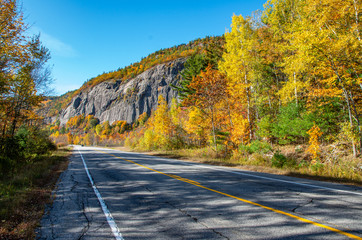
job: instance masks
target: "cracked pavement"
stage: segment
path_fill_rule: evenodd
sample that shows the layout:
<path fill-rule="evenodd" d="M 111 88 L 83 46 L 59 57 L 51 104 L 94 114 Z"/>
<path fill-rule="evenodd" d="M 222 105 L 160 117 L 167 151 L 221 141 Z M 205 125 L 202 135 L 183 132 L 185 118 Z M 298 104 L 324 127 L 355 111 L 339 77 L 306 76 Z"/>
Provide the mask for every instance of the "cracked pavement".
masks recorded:
<path fill-rule="evenodd" d="M 209 188 L 323 224 L 362 237 L 362 188 L 261 173 L 246 172 L 251 176 L 245 176 L 224 171 L 225 168 L 181 161 L 156 157 L 134 153 L 127 153 L 114 150 L 85 147 L 79 147 L 97 188 L 111 213 L 124 239 L 349 239 L 346 236 L 261 208 L 197 186 L 193 181 Z M 67 171 L 62 174 L 54 194 L 54 201 L 44 215 L 37 235 L 37 239 L 115 239 L 87 176 L 79 152 L 74 151 Z M 119 159 L 113 156 L 122 157 L 161 172 L 156 172 L 136 164 Z M 313 185 L 318 187 L 295 185 L 294 182 Z M 287 182 L 269 180 L 265 177 L 280 179 Z M 181 181 L 169 176 L 180 176 Z M 230 169 L 234 171 L 244 172 L 243 170 Z M 183 180 L 191 180 L 191 184 Z"/>
<path fill-rule="evenodd" d="M 64 172 L 61 175 L 56 188 L 53 194 L 53 204 L 45 209 L 45 213 L 41 222 L 41 227 L 37 229 L 37 239 L 113 239 L 113 235 L 110 230 L 107 222 L 101 209 L 100 209 L 98 201 L 94 193 L 88 178 L 85 173 L 83 165 L 78 155 L 75 154 L 71 157 L 68 169 Z"/>

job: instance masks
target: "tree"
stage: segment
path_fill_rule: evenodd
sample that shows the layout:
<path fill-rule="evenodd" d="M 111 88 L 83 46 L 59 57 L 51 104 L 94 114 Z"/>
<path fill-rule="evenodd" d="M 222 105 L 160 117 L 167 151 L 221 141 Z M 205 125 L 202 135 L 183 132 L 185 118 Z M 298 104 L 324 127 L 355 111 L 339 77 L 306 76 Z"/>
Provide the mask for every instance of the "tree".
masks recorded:
<path fill-rule="evenodd" d="M 50 57 L 48 49 L 43 46 L 40 41 L 38 36 L 30 38 L 25 35 L 26 26 L 23 22 L 23 17 L 21 12 L 17 10 L 17 1 L 13 0 L 1 0 L 0 27 L 0 90 L 1 94 L 0 101 L 0 118 L 1 136 L 7 136 L 14 137 L 16 131 L 19 126 L 23 124 L 31 124 L 38 118 L 33 110 L 42 101 L 43 97 L 40 93 L 44 92 L 50 81 L 49 69 L 44 68 L 46 63 Z"/>
<path fill-rule="evenodd" d="M 218 69 L 218 65 L 222 57 L 224 50 L 225 37 L 223 36 L 219 37 L 217 37 L 210 39 L 210 41 L 207 45 L 205 51 L 206 49 L 205 60 L 205 66 L 209 65 L 213 66 L 214 69 Z"/>
<path fill-rule="evenodd" d="M 167 103 L 162 95 L 160 95 L 158 99 L 158 106 L 154 114 L 153 123 L 153 130 L 157 137 L 156 136 L 157 141 L 160 145 L 161 146 L 165 147 L 168 143 L 171 138 L 172 127 L 171 125 L 172 121 L 169 115 L 168 111 L 168 107 Z"/>
<path fill-rule="evenodd" d="M 188 118 L 185 124 L 185 129 L 192 141 L 197 142 L 199 147 L 204 146 L 207 140 L 208 133 L 210 128 L 210 122 L 205 113 L 198 108 L 194 106 L 191 106 L 188 110 Z"/>
<path fill-rule="evenodd" d="M 190 84 L 195 77 L 200 74 L 201 71 L 205 69 L 206 65 L 205 55 L 201 54 L 193 54 L 193 55 L 189 57 L 187 61 L 185 63 L 185 68 L 181 71 L 181 75 L 183 78 L 180 82 L 180 86 L 173 86 L 179 93 L 181 99 L 185 99 L 189 95 L 193 93 L 194 91 L 195 90 L 190 87 Z"/>
<path fill-rule="evenodd" d="M 310 93 L 309 96 L 314 99 L 329 99 L 332 97 L 338 97 L 344 99 L 351 128 L 358 127 L 360 138 L 360 152 L 362 152 L 362 131 L 361 127 L 362 95 L 361 75 L 362 73 L 362 63 L 361 54 L 362 50 L 360 29 L 361 25 L 359 18 L 361 3 L 357 0 L 321 0 L 301 1 L 294 1 L 298 3 L 298 19 L 291 24 L 292 30 L 288 37 L 289 41 L 295 48 L 293 60 L 298 66 L 307 66 L 309 71 L 313 76 L 310 80 L 308 88 Z M 356 142 L 352 141 L 353 152 L 355 156 L 357 155 L 356 146 Z"/>
<path fill-rule="evenodd" d="M 190 106 L 195 106 L 199 108 L 206 113 L 207 117 L 211 120 L 213 140 L 215 147 L 215 151 L 217 151 L 216 126 L 217 118 L 218 105 L 226 99 L 227 95 L 226 86 L 227 88 L 225 77 L 217 70 L 213 69 L 210 64 L 205 70 L 201 72 L 199 76 L 195 77 L 188 87 L 194 89 L 193 93 L 189 95 L 187 99 L 185 99 L 184 104 Z"/>
<path fill-rule="evenodd" d="M 252 73 L 252 61 L 253 57 L 251 54 L 255 40 L 255 33 L 252 27 L 251 19 L 234 15 L 232 19 L 231 31 L 225 34 L 225 51 L 222 60 L 219 65 L 220 69 L 227 77 L 227 82 L 228 92 L 232 101 L 232 105 L 237 105 L 241 104 L 243 106 L 235 106 L 235 108 L 242 108 L 246 105 L 248 123 L 249 127 L 249 139 L 252 139 L 253 135 L 253 117 L 251 102 L 252 98 L 251 94 L 252 86 L 251 71 Z"/>

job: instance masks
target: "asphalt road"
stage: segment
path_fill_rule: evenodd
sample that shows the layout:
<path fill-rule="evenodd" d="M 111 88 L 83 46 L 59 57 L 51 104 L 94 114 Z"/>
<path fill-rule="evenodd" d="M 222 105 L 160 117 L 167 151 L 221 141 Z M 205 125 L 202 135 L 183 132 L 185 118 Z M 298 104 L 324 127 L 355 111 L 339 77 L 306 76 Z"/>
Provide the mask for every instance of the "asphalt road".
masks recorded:
<path fill-rule="evenodd" d="M 362 188 L 275 175 L 207 165 L 107 149 L 75 146 L 68 169 L 62 174 L 58 183 L 53 204 L 49 206 L 43 218 L 37 235 L 38 239 L 252 239 L 362 239 Z"/>

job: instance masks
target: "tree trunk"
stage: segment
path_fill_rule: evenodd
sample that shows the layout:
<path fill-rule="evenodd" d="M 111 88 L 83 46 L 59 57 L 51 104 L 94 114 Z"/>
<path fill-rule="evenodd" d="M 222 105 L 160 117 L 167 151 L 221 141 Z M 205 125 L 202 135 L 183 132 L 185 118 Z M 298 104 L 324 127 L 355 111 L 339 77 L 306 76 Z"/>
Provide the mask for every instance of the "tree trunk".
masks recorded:
<path fill-rule="evenodd" d="M 251 115 L 250 104 L 249 87 L 246 85 L 248 85 L 247 76 L 245 73 L 245 85 L 247 86 L 246 88 L 247 104 L 247 116 L 249 124 L 249 132 L 250 142 L 252 139 L 252 130 Z"/>
<path fill-rule="evenodd" d="M 268 90 L 268 100 L 270 112 L 272 111 L 272 107 L 271 103 L 270 94 Z"/>
<path fill-rule="evenodd" d="M 350 90 L 349 94 L 351 101 L 351 102 L 353 109 L 354 112 L 356 117 L 355 118 L 357 123 L 359 135 L 360 143 L 359 149 L 359 153 L 362 154 L 362 138 L 361 123 L 359 119 L 359 115 L 357 110 L 356 105 L 354 101 L 354 99 L 351 91 Z"/>
<path fill-rule="evenodd" d="M 215 132 L 214 117 L 214 112 L 212 108 L 211 110 L 211 115 L 212 113 L 211 117 L 212 125 L 212 129 L 214 142 L 216 154 L 216 157 L 218 153 L 217 152 L 217 147 L 216 136 Z"/>
<path fill-rule="evenodd" d="M 296 74 L 294 71 L 293 76 L 295 88 L 294 87 L 295 94 L 295 98 L 297 108 L 298 106 L 298 100 L 297 87 Z"/>
<path fill-rule="evenodd" d="M 357 37 L 360 42 L 361 40 L 359 29 L 358 26 L 359 28 L 359 10 L 357 8 L 358 4 L 356 0 L 353 0 L 355 13 L 355 22 L 357 26 L 356 30 L 357 32 Z"/>
<path fill-rule="evenodd" d="M 331 65 L 331 66 L 337 77 L 341 85 L 343 92 L 347 105 L 349 116 L 350 125 L 353 130 L 353 121 L 351 109 L 350 102 L 347 90 L 346 89 L 343 82 L 332 59 L 330 59 Z M 354 157 L 357 157 L 356 144 L 354 141 L 354 139 L 352 139 L 352 143 L 353 153 Z M 357 116 L 356 116 L 357 118 L 359 117 Z"/>
<path fill-rule="evenodd" d="M 347 105 L 349 116 L 350 125 L 353 130 L 353 121 L 351 109 L 349 98 L 348 94 L 345 88 L 342 85 L 343 90 Z M 356 144 L 354 141 L 353 137 L 352 139 L 353 156 L 356 157 L 357 157 Z"/>

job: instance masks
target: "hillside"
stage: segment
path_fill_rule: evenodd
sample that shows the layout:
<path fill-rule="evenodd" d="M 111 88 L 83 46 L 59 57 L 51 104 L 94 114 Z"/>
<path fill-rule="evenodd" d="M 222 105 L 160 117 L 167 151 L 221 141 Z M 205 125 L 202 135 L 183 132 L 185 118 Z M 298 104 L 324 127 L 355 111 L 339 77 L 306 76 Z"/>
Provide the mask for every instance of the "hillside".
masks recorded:
<path fill-rule="evenodd" d="M 140 79 L 137 76 L 159 65 L 171 62 L 178 59 L 186 58 L 194 54 L 205 52 L 207 47 L 212 44 L 223 42 L 223 36 L 217 36 L 215 37 L 208 37 L 191 41 L 189 43 L 176 46 L 170 48 L 162 49 L 151 54 L 137 62 L 125 67 L 107 73 L 103 73 L 87 81 L 77 90 L 68 92 L 62 96 L 49 98 L 47 101 L 44 101 L 40 111 L 45 118 L 54 121 L 59 116 L 70 116 L 63 112 L 64 109 L 68 109 L 71 103 L 79 96 L 89 91 L 96 86 L 102 83 L 108 82 L 102 85 L 103 86 L 113 85 L 118 86 L 128 82 L 134 79 Z M 73 113 L 75 114 L 89 112 L 88 110 L 79 110 L 79 111 Z M 176 92 L 171 94 L 175 96 Z M 131 118 L 127 117 L 125 118 L 129 119 Z"/>
<path fill-rule="evenodd" d="M 58 115 L 61 125 L 65 125 L 69 119 L 75 116 L 81 115 L 85 116 L 92 115 L 99 119 L 102 122 L 108 121 L 112 123 L 118 120 L 124 120 L 131 124 L 143 113 L 147 113 L 148 117 L 151 113 L 151 110 L 157 107 L 158 96 L 161 95 L 170 103 L 173 98 L 177 97 L 177 92 L 170 86 L 177 84 L 181 77 L 180 73 L 184 66 L 185 58 L 181 58 L 166 63 L 160 64 L 146 71 L 127 81 L 118 80 L 112 81 L 103 81 L 92 87 L 87 88 L 77 92 L 73 97 L 72 102 Z"/>

